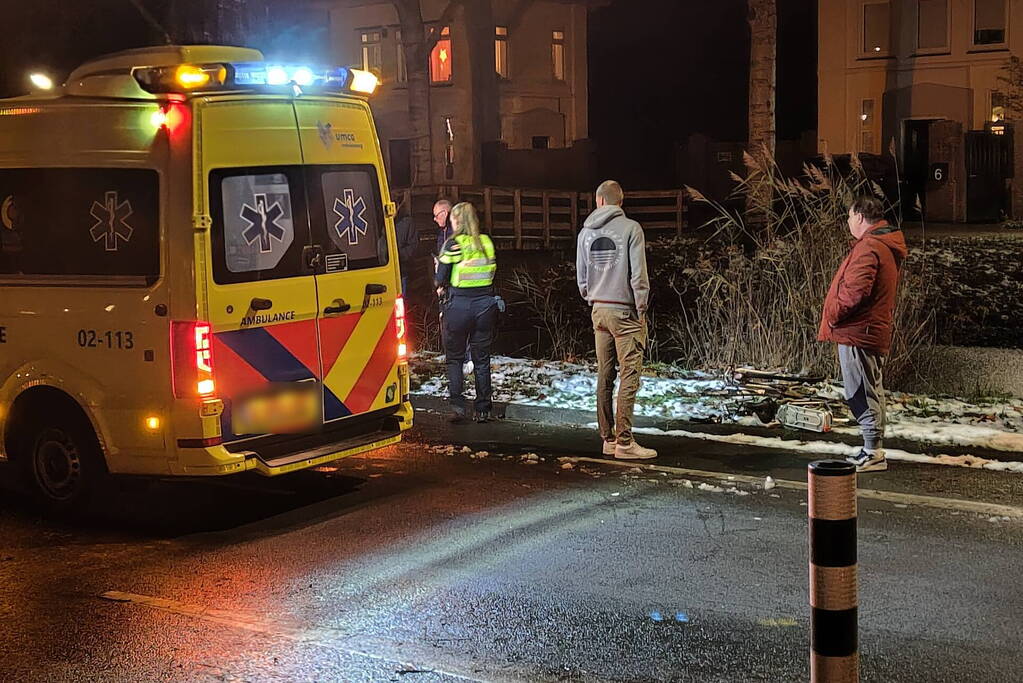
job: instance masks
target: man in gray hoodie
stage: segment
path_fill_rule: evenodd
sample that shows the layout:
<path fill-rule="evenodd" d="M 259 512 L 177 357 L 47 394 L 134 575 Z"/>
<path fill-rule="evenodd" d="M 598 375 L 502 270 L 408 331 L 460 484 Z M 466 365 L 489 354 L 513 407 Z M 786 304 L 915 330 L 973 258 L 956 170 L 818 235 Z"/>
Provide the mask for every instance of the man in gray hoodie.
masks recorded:
<path fill-rule="evenodd" d="M 598 425 L 603 442 L 602 454 L 625 460 L 655 459 L 656 451 L 641 446 L 633 440 L 632 427 L 635 400 L 640 384 L 644 352 L 647 342 L 646 312 L 649 300 L 649 281 L 647 273 L 644 232 L 639 223 L 626 217 L 621 207 L 624 196 L 620 183 L 610 180 L 601 183 L 596 192 L 596 209 L 585 221 L 577 242 L 577 281 L 581 295 L 591 305 L 598 363 L 597 398 Z M 621 378 L 617 399 L 617 412 L 613 411 L 613 396 L 616 374 Z"/>

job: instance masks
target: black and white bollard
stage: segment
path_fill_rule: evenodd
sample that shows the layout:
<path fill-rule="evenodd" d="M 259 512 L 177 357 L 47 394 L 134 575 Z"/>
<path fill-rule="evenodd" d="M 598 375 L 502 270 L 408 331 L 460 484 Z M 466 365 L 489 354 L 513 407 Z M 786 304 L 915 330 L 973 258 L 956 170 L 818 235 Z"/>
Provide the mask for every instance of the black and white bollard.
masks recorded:
<path fill-rule="evenodd" d="M 809 560 L 809 595 L 812 614 L 811 627 L 811 683 L 850 683 L 859 681 L 858 620 L 856 468 L 846 461 L 825 460 L 811 463 L 808 468 Z"/>

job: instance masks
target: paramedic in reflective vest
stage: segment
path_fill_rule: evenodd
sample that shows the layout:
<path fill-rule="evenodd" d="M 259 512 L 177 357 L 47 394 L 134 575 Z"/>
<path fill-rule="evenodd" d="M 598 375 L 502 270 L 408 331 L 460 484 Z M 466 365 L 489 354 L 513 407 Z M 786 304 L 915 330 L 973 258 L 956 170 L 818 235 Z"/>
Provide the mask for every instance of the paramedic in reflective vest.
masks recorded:
<path fill-rule="evenodd" d="M 453 411 L 452 422 L 463 422 L 467 416 L 463 371 L 467 342 L 472 360 L 476 386 L 475 417 L 476 422 L 488 422 L 492 407 L 492 393 L 490 359 L 491 345 L 498 314 L 498 305 L 494 290 L 494 282 L 497 265 L 494 245 L 489 236 L 481 233 L 478 218 L 472 204 L 462 202 L 451 210 L 453 234 L 445 243 L 440 255 L 436 281 L 439 293 L 446 287 L 448 296 L 442 296 L 442 306 L 445 323 L 443 332 L 451 406 Z"/>

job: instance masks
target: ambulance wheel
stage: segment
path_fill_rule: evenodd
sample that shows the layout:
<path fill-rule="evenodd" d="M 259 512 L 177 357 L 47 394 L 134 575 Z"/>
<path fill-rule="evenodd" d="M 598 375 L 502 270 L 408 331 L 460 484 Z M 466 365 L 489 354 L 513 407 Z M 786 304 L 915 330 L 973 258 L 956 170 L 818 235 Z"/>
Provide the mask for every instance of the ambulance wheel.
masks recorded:
<path fill-rule="evenodd" d="M 106 475 L 106 470 L 98 442 L 90 427 L 71 420 L 58 422 L 51 419 L 46 421 L 31 432 L 30 443 L 23 466 L 37 502 L 45 509 L 51 512 L 60 513 L 80 510 L 88 504 Z"/>

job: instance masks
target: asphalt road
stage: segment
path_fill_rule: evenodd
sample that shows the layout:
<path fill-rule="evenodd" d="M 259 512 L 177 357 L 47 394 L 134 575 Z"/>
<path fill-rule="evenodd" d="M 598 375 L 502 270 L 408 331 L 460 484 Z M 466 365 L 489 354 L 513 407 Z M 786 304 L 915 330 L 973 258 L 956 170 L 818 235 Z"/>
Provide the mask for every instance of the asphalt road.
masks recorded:
<path fill-rule="evenodd" d="M 436 416 L 419 413 L 417 428 L 403 446 L 343 461 L 337 467 L 270 480 L 250 476 L 203 482 L 129 482 L 87 518 L 70 523 L 42 519 L 6 490 L 0 501 L 0 680 L 9 681 L 446 681 L 450 680 L 605 681 L 796 681 L 809 679 L 805 491 L 741 485 L 732 493 L 700 490 L 700 483 L 730 489 L 729 474 L 804 481 L 807 456 L 666 438 L 644 439 L 663 451 L 662 465 L 722 473 L 711 479 L 581 462 L 566 470 L 559 457 L 590 456 L 600 442 L 587 430 L 507 423 L 450 427 Z M 860 499 L 860 665 L 864 681 L 1023 681 L 1020 583 L 1023 573 L 1023 519 L 986 514 L 977 503 L 1023 507 L 1023 477 L 1006 473 L 895 463 L 889 472 L 862 476 L 860 486 L 927 498 Z M 449 445 L 490 452 L 483 458 L 439 453 L 428 446 Z M 535 451 L 543 462 L 527 466 L 520 458 Z"/>

